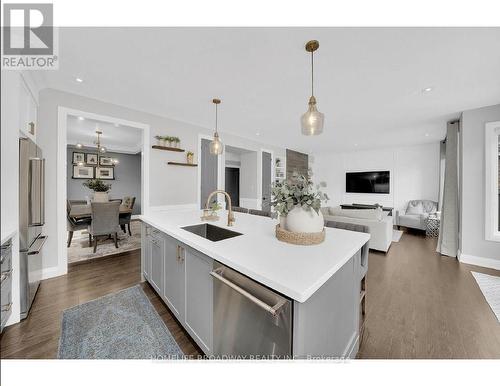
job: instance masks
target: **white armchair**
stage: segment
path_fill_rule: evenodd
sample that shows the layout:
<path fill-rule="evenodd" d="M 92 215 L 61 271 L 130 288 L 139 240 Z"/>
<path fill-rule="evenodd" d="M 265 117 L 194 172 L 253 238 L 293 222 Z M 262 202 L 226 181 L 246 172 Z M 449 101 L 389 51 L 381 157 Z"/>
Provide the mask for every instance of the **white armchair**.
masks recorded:
<path fill-rule="evenodd" d="M 424 230 L 426 229 L 426 220 L 430 214 L 434 214 L 437 213 L 437 202 L 429 200 L 410 200 L 404 212 L 396 211 L 395 223 L 398 227 L 403 226 L 409 228 Z"/>

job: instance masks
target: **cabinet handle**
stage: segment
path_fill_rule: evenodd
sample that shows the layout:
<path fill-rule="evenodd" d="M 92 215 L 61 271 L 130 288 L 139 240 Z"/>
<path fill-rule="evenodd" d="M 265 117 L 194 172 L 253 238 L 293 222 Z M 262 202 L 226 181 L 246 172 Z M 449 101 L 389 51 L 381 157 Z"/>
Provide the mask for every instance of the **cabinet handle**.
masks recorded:
<path fill-rule="evenodd" d="M 2 272 L 1 275 L 1 279 L 0 284 L 4 282 L 12 273 L 13 271 L 13 269 L 10 269 L 10 270 Z"/>
<path fill-rule="evenodd" d="M 179 263 L 182 263 L 184 260 L 184 258 L 181 253 L 183 249 L 180 245 L 177 245 L 177 259 Z"/>
<path fill-rule="evenodd" d="M 35 124 L 34 122 L 30 122 L 28 123 L 29 129 L 30 134 L 34 135 L 35 133 Z"/>

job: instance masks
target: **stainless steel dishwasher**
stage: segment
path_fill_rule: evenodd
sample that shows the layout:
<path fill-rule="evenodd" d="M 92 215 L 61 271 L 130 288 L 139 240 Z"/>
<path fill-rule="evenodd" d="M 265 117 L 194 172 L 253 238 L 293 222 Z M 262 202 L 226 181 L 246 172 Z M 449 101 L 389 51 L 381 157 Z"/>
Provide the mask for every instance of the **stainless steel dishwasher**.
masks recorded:
<path fill-rule="evenodd" d="M 214 270 L 210 273 L 213 277 L 214 304 L 213 327 L 213 353 L 216 357 L 233 358 L 291 358 L 292 352 L 292 301 L 232 269 L 214 261 Z"/>

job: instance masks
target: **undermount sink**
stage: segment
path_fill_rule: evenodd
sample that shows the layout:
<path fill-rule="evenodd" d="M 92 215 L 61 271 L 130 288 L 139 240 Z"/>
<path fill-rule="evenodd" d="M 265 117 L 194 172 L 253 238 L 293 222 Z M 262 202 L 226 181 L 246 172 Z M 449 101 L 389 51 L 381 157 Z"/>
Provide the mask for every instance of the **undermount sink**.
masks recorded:
<path fill-rule="evenodd" d="M 238 236 L 243 235 L 240 233 L 206 223 L 202 223 L 204 224 L 200 224 L 183 227 L 181 228 L 187 231 L 202 237 L 211 241 L 219 241 Z"/>

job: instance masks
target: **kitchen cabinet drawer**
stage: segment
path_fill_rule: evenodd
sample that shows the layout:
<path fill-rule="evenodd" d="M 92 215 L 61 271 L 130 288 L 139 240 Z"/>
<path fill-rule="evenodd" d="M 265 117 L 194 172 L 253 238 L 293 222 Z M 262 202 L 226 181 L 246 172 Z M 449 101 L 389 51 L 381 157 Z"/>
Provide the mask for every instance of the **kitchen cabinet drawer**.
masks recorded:
<path fill-rule="evenodd" d="M 150 283 L 159 294 L 163 293 L 164 285 L 164 276 L 163 272 L 164 266 L 164 239 L 160 236 L 151 236 L 148 241 L 151 259 L 151 270 L 149 274 Z"/>
<path fill-rule="evenodd" d="M 12 292 L 11 294 L 12 282 L 11 271 L 2 274 L 1 293 L 1 327 L 2 331 L 11 313 L 12 301 Z"/>
<path fill-rule="evenodd" d="M 149 277 L 151 270 L 151 261 L 150 238 L 150 227 L 143 223 L 142 225 L 141 240 L 142 246 L 141 250 L 142 268 L 143 275 L 145 279 L 149 281 Z"/>
<path fill-rule="evenodd" d="M 1 271 L 2 273 L 8 271 L 12 268 L 11 255 L 12 257 L 12 247 L 10 239 L 9 241 L 2 245 L 1 248 Z"/>

